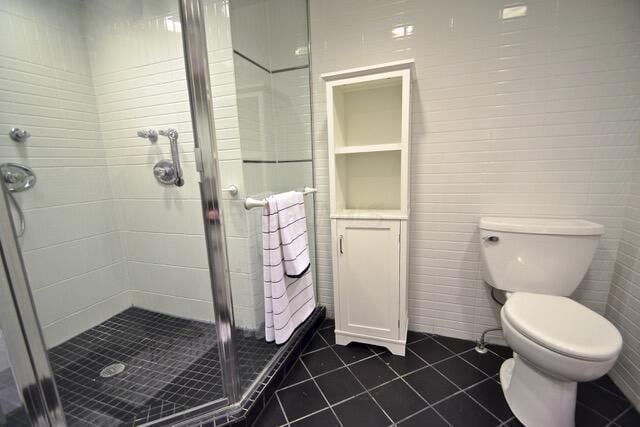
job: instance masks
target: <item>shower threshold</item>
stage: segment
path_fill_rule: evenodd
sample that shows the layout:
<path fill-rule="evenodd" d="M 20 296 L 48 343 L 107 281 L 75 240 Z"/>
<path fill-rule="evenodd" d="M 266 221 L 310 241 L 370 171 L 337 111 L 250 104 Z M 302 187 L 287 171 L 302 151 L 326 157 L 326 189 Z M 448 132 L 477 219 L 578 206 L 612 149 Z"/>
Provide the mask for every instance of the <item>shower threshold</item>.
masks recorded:
<path fill-rule="evenodd" d="M 215 325 L 208 323 L 180 318 L 139 308 L 132 307 L 50 350 L 49 355 L 68 424 L 74 426 L 96 425 L 100 426 L 139 425 L 166 417 L 223 398 L 222 377 L 218 354 Z M 279 347 L 264 340 L 238 333 L 236 338 L 239 368 L 243 390 L 250 386 L 277 352 Z M 113 376 L 105 377 L 100 375 L 105 368 L 115 364 L 123 364 L 125 369 Z"/>

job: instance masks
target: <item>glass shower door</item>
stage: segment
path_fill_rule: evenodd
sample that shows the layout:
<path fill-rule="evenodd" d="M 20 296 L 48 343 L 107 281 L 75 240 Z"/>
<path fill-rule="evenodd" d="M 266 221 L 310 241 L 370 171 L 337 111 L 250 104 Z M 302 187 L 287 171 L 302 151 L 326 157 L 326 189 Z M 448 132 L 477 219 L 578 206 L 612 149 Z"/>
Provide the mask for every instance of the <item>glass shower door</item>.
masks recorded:
<path fill-rule="evenodd" d="M 184 29 L 179 6 L 200 30 L 204 24 L 198 1 L 85 0 L 18 0 L 0 2 L 0 128 L 1 178 L 8 191 L 16 236 L 28 280 L 25 290 L 31 296 L 39 322 L 34 333 L 46 348 L 68 425 L 138 425 L 174 416 L 197 407 L 219 407 L 234 398 L 237 385 L 232 337 L 233 315 L 228 294 L 227 265 L 219 205 L 214 132 L 211 124 L 209 82 L 201 79 L 208 65 L 206 51 L 193 27 Z"/>
<path fill-rule="evenodd" d="M 30 426 L 30 419 L 14 376 L 4 337 L 0 327 L 0 426 Z"/>
<path fill-rule="evenodd" d="M 233 0 L 228 3 L 231 43 L 221 43 L 219 24 L 209 28 L 208 37 L 209 46 L 226 46 L 214 53 L 232 68 L 226 79 L 217 79 L 234 88 L 235 99 L 228 104 L 235 107 L 234 120 L 219 120 L 225 111 L 216 112 L 216 127 L 227 125 L 227 134 L 233 134 L 235 138 L 227 140 L 228 153 L 222 162 L 223 180 L 227 170 L 235 171 L 234 182 L 228 181 L 225 185 L 234 184 L 240 189 L 237 197 L 224 197 L 225 218 L 233 217 L 233 222 L 227 221 L 227 241 L 230 255 L 230 274 L 236 329 L 236 338 L 242 388 L 244 393 L 251 388 L 253 380 L 275 360 L 286 344 L 280 345 L 265 340 L 265 312 L 269 304 L 265 303 L 262 218 L 262 208 L 245 209 L 244 198 L 263 199 L 271 195 L 291 191 L 302 191 L 306 187 L 313 187 L 310 86 L 309 81 L 309 48 L 306 0 Z M 316 289 L 314 197 L 312 193 L 304 196 L 307 232 L 306 236 L 310 252 L 311 288 Z M 292 287 L 300 297 L 307 297 L 309 289 L 301 286 L 302 281 Z M 214 64 L 214 69 L 224 70 Z"/>

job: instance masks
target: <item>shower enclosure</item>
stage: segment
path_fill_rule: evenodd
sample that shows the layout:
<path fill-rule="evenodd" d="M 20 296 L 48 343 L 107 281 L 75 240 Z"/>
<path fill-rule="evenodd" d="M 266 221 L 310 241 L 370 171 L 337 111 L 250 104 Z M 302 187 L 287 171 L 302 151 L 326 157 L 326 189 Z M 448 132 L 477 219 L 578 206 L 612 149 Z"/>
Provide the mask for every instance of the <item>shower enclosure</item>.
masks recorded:
<path fill-rule="evenodd" d="M 306 0 L 8 0 L 0 3 L 0 131 L 0 245 L 3 267 L 0 277 L 0 425 L 139 425 L 188 419 L 189 414 L 226 411 L 239 406 L 288 346 L 265 342 L 261 246 L 260 209 L 245 210 L 244 199 L 313 186 Z M 313 195 L 305 196 L 309 245 L 314 260 Z"/>

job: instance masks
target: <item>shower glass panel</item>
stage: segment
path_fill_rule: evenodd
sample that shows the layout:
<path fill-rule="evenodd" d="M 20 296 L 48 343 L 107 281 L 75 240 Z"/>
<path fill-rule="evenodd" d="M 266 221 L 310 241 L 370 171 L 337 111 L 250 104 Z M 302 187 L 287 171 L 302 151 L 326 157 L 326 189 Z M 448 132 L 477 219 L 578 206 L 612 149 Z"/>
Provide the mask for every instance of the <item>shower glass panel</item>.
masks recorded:
<path fill-rule="evenodd" d="M 1 322 L 0 324 L 0 426 L 29 426 L 30 422 L 27 410 L 23 403 L 20 395 L 19 388 L 14 377 L 11 363 L 8 352 L 7 346 L 3 332 Z"/>
<path fill-rule="evenodd" d="M 12 163 L 32 172 L 36 179 L 23 191 L 10 192 L 15 199 L 13 213 L 17 234 L 24 223 L 19 241 L 32 296 L 68 425 L 138 425 L 214 402 L 226 403 L 223 373 L 220 363 L 205 232 L 184 61 L 181 23 L 178 0 L 7 0 L 0 2 L 0 142 L 1 163 Z M 205 19 L 215 21 L 219 12 L 228 20 L 226 10 L 209 7 Z M 1 174 L 7 188 L 19 180 L 14 166 L 11 174 Z"/>
<path fill-rule="evenodd" d="M 246 393 L 256 373 L 266 370 L 284 346 L 266 342 L 264 329 L 265 321 L 261 222 L 262 209 L 245 210 L 243 202 L 245 197 L 261 199 L 272 194 L 294 190 L 301 191 L 306 186 L 313 187 L 307 12 L 307 0 L 233 0 L 228 3 L 230 18 L 230 34 L 220 31 L 221 26 L 209 27 L 208 42 L 213 70 L 220 70 L 225 75 L 213 77 L 214 91 L 226 87 L 232 95 L 215 110 L 216 129 L 227 136 L 226 141 L 219 140 L 223 186 L 234 185 L 240 190 L 237 196 L 225 193 L 224 210 L 235 321 L 238 358 L 241 362 L 240 373 L 242 389 Z M 315 240 L 313 195 L 306 195 L 305 202 L 312 274 L 315 274 Z M 210 47 L 218 45 L 220 49 L 214 52 Z"/>

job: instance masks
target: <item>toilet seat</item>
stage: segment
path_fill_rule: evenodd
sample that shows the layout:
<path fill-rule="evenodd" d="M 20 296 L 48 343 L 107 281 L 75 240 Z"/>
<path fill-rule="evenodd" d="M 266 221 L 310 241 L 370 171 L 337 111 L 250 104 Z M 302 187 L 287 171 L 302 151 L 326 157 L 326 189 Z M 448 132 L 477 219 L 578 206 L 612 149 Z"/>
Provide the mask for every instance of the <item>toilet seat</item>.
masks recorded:
<path fill-rule="evenodd" d="M 576 359 L 596 362 L 610 360 L 618 355 L 622 346 L 622 337 L 616 328 L 606 319 L 597 313 L 578 303 L 565 297 L 521 292 L 517 292 L 510 296 L 502 309 L 504 317 L 515 330 L 537 344 L 553 352 Z"/>

